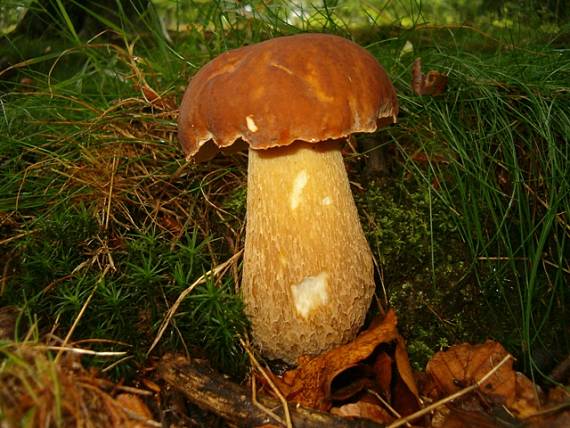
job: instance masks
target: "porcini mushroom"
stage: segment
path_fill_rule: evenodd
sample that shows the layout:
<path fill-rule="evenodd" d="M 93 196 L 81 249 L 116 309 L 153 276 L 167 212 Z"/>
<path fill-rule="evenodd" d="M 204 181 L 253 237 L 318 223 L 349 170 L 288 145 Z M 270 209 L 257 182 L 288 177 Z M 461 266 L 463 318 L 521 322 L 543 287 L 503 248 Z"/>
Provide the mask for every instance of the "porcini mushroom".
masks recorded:
<path fill-rule="evenodd" d="M 303 34 L 277 38 L 223 53 L 200 69 L 189 83 L 180 106 L 179 137 L 187 157 L 213 155 L 212 148 L 226 148 L 239 141 L 249 144 L 246 234 L 242 281 L 242 291 L 247 313 L 251 320 L 254 340 L 266 356 L 293 362 L 302 354 L 317 354 L 352 339 L 362 325 L 375 289 L 372 255 L 362 230 L 342 158 L 340 141 L 357 132 L 373 132 L 382 124 L 396 121 L 398 105 L 394 88 L 383 68 L 365 49 L 341 37 L 322 34 Z"/>

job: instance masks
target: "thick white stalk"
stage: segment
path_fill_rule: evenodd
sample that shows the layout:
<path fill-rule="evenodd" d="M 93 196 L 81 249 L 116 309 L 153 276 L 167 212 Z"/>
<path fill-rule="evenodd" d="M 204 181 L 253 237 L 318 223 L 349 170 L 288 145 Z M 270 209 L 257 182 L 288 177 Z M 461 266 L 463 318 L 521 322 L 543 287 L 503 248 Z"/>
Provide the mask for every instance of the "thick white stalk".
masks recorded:
<path fill-rule="evenodd" d="M 374 291 L 373 265 L 371 253 L 361 227 L 338 144 L 315 144 L 297 143 L 289 147 L 258 151 L 249 149 L 246 241 L 245 245 L 242 290 L 247 312 L 252 322 L 254 339 L 266 356 L 293 362 L 302 354 L 317 354 L 352 339 L 362 325 Z"/>

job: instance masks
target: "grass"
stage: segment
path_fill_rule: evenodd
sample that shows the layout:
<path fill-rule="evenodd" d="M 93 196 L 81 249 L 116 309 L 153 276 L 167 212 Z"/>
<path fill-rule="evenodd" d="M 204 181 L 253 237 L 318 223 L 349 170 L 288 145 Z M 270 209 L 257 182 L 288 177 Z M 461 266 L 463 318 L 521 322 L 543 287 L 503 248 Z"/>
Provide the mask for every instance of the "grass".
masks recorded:
<path fill-rule="evenodd" d="M 0 393 L 0 419 L 7 426 L 51 426 L 56 427 L 79 426 L 128 426 L 137 416 L 139 421 L 145 417 L 132 411 L 128 406 L 131 400 L 145 407 L 141 397 L 132 395 L 137 390 L 113 383 L 82 367 L 79 363 L 79 357 L 73 353 L 58 361 L 54 359 L 48 347 L 32 336 L 20 342 L 0 341 L 0 354 L 2 358 L 2 364 L 0 368 L 0 379 L 2 386 Z"/>
<path fill-rule="evenodd" d="M 487 56 L 459 55 L 440 52 L 426 58 L 447 68 L 453 85 L 444 99 L 420 99 L 410 103 L 410 118 L 426 130 L 413 144 L 428 157 L 441 156 L 445 162 L 430 162 L 425 169 L 412 162 L 406 164 L 425 182 L 431 185 L 433 197 L 439 198 L 453 213 L 458 232 L 469 250 L 471 270 L 482 295 L 496 312 L 488 315 L 495 326 L 503 325 L 505 330 L 496 329 L 487 333 L 495 335 L 512 349 L 517 349 L 527 371 L 544 375 L 549 362 L 539 360 L 549 353 L 555 360 L 568 351 L 568 336 L 562 333 L 570 318 L 568 310 L 568 255 L 570 186 L 568 179 L 570 170 L 568 140 L 570 133 L 570 112 L 568 108 L 567 73 L 570 68 L 569 58 L 558 52 L 536 46 L 529 49 L 516 49 Z"/>
<path fill-rule="evenodd" d="M 568 138 L 570 131 L 568 80 L 570 55 L 558 45 L 569 29 L 551 35 L 469 26 L 427 25 L 416 7 L 410 12 L 416 27 L 394 25 L 352 30 L 349 15 L 336 8 L 312 8 L 291 24 L 284 8 L 257 1 L 249 14 L 225 2 L 213 1 L 175 9 L 174 19 L 187 25 L 169 41 L 151 19 L 140 38 L 121 28 L 87 41 L 71 37 L 38 43 L 23 40 L 15 52 L 12 44 L 2 47 L 14 59 L 12 68 L 0 72 L 0 171 L 0 257 L 3 262 L 0 285 L 0 306 L 17 306 L 22 315 L 15 337 L 21 339 L 30 325 L 37 325 L 40 335 L 75 341 L 92 340 L 91 349 L 128 351 L 129 358 L 111 363 L 92 355 L 88 361 L 119 376 L 128 376 L 146 363 L 146 353 L 168 309 L 189 284 L 239 251 L 243 244 L 245 201 L 246 158 L 243 154 L 217 158 L 206 164 L 185 164 L 176 139 L 176 107 L 188 77 L 209 59 L 228 49 L 283 34 L 319 29 L 355 37 L 381 60 L 398 89 L 402 112 L 399 125 L 377 134 L 393 159 L 390 176 L 367 182 L 359 172 L 363 162 L 357 157 L 347 159 L 352 181 L 365 187 L 356 195 L 366 232 L 381 267 L 390 302 L 399 310 L 401 327 L 418 367 L 442 345 L 494 336 L 519 357 L 522 369 L 541 378 L 570 351 L 566 328 L 570 323 L 569 278 L 569 186 Z M 240 378 L 247 365 L 237 337 L 248 329 L 236 291 L 240 266 L 234 265 L 222 277 L 210 277 L 184 301 L 156 352 L 174 350 L 205 355 L 223 370 Z M 419 98 L 410 91 L 410 67 L 415 56 L 422 56 L 425 68 L 448 72 L 450 84 L 444 96 Z M 66 20 L 61 28 L 66 35 L 77 33 Z M 403 52 L 406 41 L 413 44 L 413 55 Z"/>

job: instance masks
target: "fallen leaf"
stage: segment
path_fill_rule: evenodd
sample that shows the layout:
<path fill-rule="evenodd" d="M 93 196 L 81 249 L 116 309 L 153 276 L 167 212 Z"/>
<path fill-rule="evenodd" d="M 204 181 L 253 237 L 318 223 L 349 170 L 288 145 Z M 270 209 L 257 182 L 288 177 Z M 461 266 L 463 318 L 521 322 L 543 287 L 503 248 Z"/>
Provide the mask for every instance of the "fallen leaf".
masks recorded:
<path fill-rule="evenodd" d="M 443 406 L 435 411 L 432 419 L 431 428 L 499 428 L 504 426 L 499 424 L 493 417 L 481 411 L 471 410 L 464 410 L 460 408 Z"/>
<path fill-rule="evenodd" d="M 380 352 L 377 356 L 373 366 L 373 368 L 375 375 L 375 380 L 380 392 L 386 399 L 390 401 L 391 397 L 392 368 L 393 359 L 385 352 Z"/>
<path fill-rule="evenodd" d="M 335 407 L 330 410 L 330 413 L 334 415 L 346 417 L 354 417 L 370 419 L 381 424 L 386 424 L 391 422 L 395 419 L 389 415 L 382 407 L 365 401 L 358 401 L 360 402 L 346 404 L 339 407 Z"/>
<path fill-rule="evenodd" d="M 441 95 L 445 90 L 447 85 L 448 79 L 447 75 L 431 69 L 425 76 L 421 70 L 421 59 L 417 57 L 412 66 L 412 88 L 415 93 L 420 96 L 428 95 L 431 96 Z"/>
<path fill-rule="evenodd" d="M 437 398 L 450 395 L 457 392 L 482 380 L 508 353 L 498 342 L 488 341 L 483 344 L 477 345 L 463 344 L 451 347 L 449 350 L 437 353 L 430 361 L 427 366 L 426 371 L 434 381 Z M 480 385 L 479 390 L 487 399 L 506 406 L 519 416 L 523 416 L 534 413 L 540 405 L 539 392 L 529 380 L 521 374 L 517 374 L 512 367 L 512 358 L 499 368 L 484 382 Z"/>
<path fill-rule="evenodd" d="M 392 407 L 397 411 L 399 415 L 404 416 L 411 414 L 419 410 L 419 393 L 408 357 L 403 338 L 398 337 L 396 342 L 395 359 L 397 369 L 394 373 L 394 378 L 392 390 Z"/>
<path fill-rule="evenodd" d="M 331 397 L 335 396 L 331 388 L 334 384 L 334 380 L 346 370 L 356 367 L 364 360 L 371 356 L 376 349 L 382 344 L 391 344 L 396 341 L 402 344 L 395 347 L 403 346 L 403 342 L 396 329 L 397 319 L 394 311 L 390 310 L 381 322 L 373 323 L 369 329 L 364 331 L 352 342 L 338 347 L 317 357 L 302 356 L 298 361 L 299 365 L 297 369 L 286 372 L 277 383 L 280 390 L 287 399 L 309 407 L 325 411 L 330 409 L 332 405 Z M 411 390 L 417 392 L 408 362 L 404 362 L 405 352 L 400 349 L 400 361 L 398 365 L 399 370 L 401 365 L 405 373 L 405 385 L 412 384 Z M 374 379 L 375 375 L 366 374 L 366 378 Z"/>
<path fill-rule="evenodd" d="M 146 378 L 142 380 L 142 382 L 145 386 L 147 388 L 153 392 L 158 393 L 162 392 L 161 391 L 161 387 L 157 384 L 149 379 L 146 379 Z"/>
<path fill-rule="evenodd" d="M 560 386 L 556 386 L 548 391 L 548 403 L 559 403 L 570 402 L 570 390 L 567 389 Z"/>
<path fill-rule="evenodd" d="M 369 388 L 372 388 L 374 384 L 374 373 L 371 367 L 361 364 L 343 369 L 338 373 L 331 376 L 329 380 L 330 384 L 325 385 L 325 390 L 328 395 L 327 398 L 331 401 L 343 401 L 348 400 L 360 392 Z"/>
<path fill-rule="evenodd" d="M 177 106 L 173 99 L 169 97 L 164 97 L 160 95 L 152 88 L 145 83 L 138 85 L 136 85 L 141 91 L 144 97 L 149 103 L 155 107 L 161 110 L 171 111 L 176 110 Z"/>
<path fill-rule="evenodd" d="M 566 428 L 570 427 L 570 411 L 565 411 L 565 412 L 554 414 L 556 415 L 550 415 L 530 418 L 524 426 L 526 428 Z"/>
<path fill-rule="evenodd" d="M 515 391 L 513 399 L 507 401 L 508 408 L 513 411 L 520 417 L 525 417 L 536 412 L 540 406 L 540 398 L 543 394 L 538 385 L 534 385 L 526 376 L 519 372 L 515 372 Z"/>
<path fill-rule="evenodd" d="M 410 391 L 415 397 L 419 397 L 419 392 L 415 380 L 406 349 L 405 343 L 404 339 L 400 336 L 398 336 L 396 342 L 395 359 L 398 372 L 402 380 Z"/>
<path fill-rule="evenodd" d="M 129 418 L 124 421 L 124 427 L 129 428 L 143 428 L 149 425 L 147 425 L 146 421 L 151 421 L 153 417 L 151 412 L 142 399 L 138 396 L 131 394 L 124 393 L 117 396 L 115 400 L 127 414 Z"/>

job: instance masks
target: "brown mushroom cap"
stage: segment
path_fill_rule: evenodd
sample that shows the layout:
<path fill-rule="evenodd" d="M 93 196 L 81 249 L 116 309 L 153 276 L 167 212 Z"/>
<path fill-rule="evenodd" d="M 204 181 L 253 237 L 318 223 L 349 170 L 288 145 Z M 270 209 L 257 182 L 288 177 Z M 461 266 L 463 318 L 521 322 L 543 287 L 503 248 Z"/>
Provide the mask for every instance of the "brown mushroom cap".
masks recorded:
<path fill-rule="evenodd" d="M 220 148 L 228 147 L 240 140 L 247 142 L 255 150 L 288 145 L 294 141 L 316 142 L 342 138 L 357 132 L 373 132 L 382 124 L 395 121 L 398 110 L 396 93 L 385 71 L 371 54 L 357 44 L 337 36 L 322 34 L 302 34 L 278 38 L 226 52 L 208 63 L 193 77 L 185 93 L 180 107 L 179 126 L 179 139 L 188 158 L 195 156 L 206 158 L 216 153 L 207 143 L 212 142 Z"/>

